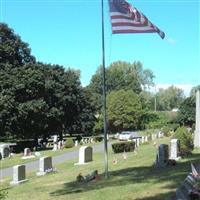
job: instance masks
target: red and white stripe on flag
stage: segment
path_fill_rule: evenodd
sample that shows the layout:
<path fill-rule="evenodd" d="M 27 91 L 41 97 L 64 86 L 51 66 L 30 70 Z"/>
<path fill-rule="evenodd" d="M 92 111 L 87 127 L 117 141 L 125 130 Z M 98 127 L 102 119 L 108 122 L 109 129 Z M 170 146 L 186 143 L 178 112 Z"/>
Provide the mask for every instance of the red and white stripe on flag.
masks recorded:
<path fill-rule="evenodd" d="M 199 175 L 196 169 L 192 163 L 191 164 L 192 175 L 195 177 L 199 176 Z"/>
<path fill-rule="evenodd" d="M 165 34 L 157 27 L 148 20 L 148 18 L 135 8 L 124 0 L 109 0 L 110 15 L 112 27 L 112 32 L 113 34 L 122 33 L 158 33 L 162 39 L 165 37 Z"/>

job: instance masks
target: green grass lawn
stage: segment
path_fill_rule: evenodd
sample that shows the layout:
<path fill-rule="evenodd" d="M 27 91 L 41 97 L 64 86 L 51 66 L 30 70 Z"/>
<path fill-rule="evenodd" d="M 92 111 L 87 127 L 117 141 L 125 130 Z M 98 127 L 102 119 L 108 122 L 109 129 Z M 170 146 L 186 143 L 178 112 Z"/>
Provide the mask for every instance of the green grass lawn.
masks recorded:
<path fill-rule="evenodd" d="M 36 160 L 37 160 L 40 158 L 38 157 L 27 159 L 22 159 L 20 158 L 24 155 L 22 154 L 15 154 L 15 155 L 9 158 L 5 158 L 4 160 L 0 160 L 0 169 L 6 168 L 9 167 L 20 164 L 22 164 Z M 41 155 L 41 157 L 46 156 L 54 156 L 62 154 L 66 152 L 74 151 L 78 149 L 79 147 L 80 149 L 80 146 L 76 146 L 78 147 L 75 147 L 67 149 L 63 148 L 65 149 L 57 150 L 58 151 L 47 150 L 39 151 Z M 34 155 L 34 152 L 33 153 Z"/>
<path fill-rule="evenodd" d="M 190 161 L 198 162 L 200 155 L 200 151 L 195 151 L 194 154 L 187 158 L 182 160 L 175 166 L 170 166 L 160 169 L 156 169 L 153 164 L 156 156 L 156 147 L 152 143 L 140 146 L 136 153 L 127 153 L 127 159 L 123 161 L 122 154 L 117 154 L 118 164 L 113 164 L 114 155 L 110 149 L 109 154 L 109 179 L 105 179 L 103 174 L 104 170 L 104 153 L 98 153 L 94 154 L 93 162 L 91 162 L 86 165 L 74 166 L 77 160 L 72 160 L 56 166 L 58 172 L 41 177 L 36 177 L 35 172 L 27 175 L 29 181 L 16 187 L 10 187 L 9 184 L 10 179 L 1 180 L 1 188 L 8 192 L 7 199 L 10 200 L 27 200 L 31 199 L 44 200 L 72 200 L 70 199 L 79 200 L 163 200 L 172 195 L 177 187 L 185 178 L 190 171 Z M 85 184 L 76 182 L 76 176 L 80 173 L 85 176 L 96 169 L 100 172 L 100 179 L 96 182 L 92 182 Z M 168 143 L 169 139 L 167 138 L 157 140 L 157 143 Z"/>

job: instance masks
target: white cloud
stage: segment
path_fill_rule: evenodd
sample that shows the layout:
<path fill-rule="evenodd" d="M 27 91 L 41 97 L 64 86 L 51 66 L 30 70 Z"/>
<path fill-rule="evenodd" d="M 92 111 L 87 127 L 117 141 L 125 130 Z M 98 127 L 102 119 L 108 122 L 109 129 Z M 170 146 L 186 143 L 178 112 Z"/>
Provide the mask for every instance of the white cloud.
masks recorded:
<path fill-rule="evenodd" d="M 176 39 L 170 38 L 168 38 L 166 39 L 169 44 L 173 45 L 177 44 L 178 41 Z"/>

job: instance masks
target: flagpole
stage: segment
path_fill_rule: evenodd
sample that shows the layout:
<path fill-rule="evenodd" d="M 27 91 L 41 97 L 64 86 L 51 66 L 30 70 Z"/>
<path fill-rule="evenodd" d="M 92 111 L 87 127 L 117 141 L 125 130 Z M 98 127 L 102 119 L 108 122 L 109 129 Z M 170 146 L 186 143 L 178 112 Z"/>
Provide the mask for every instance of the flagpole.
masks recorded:
<path fill-rule="evenodd" d="M 102 17 L 102 59 L 103 75 L 103 91 L 103 95 L 102 99 L 103 103 L 103 117 L 104 133 L 104 157 L 105 177 L 107 180 L 108 176 L 108 156 L 107 139 L 107 134 L 106 117 L 106 91 L 105 87 L 106 83 L 105 78 L 105 53 L 104 36 L 104 0 L 101 0 L 101 5 L 102 13 L 101 11 Z"/>

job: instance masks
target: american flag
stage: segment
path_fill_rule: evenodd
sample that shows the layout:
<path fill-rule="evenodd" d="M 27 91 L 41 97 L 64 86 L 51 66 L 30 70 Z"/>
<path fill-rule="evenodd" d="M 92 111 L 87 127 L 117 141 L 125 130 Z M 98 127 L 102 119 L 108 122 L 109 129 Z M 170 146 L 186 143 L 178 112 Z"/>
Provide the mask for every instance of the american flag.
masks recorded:
<path fill-rule="evenodd" d="M 191 163 L 191 166 L 192 174 L 194 177 L 198 177 L 199 175 L 194 165 Z"/>
<path fill-rule="evenodd" d="M 111 17 L 112 31 L 113 34 L 122 33 L 158 33 L 162 39 L 165 37 L 165 34 L 153 24 L 148 20 L 149 19 L 134 7 L 124 0 L 109 0 L 110 16 Z"/>

